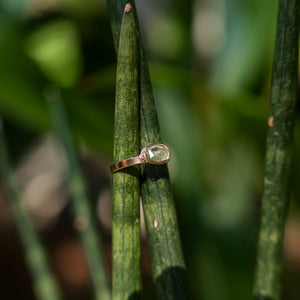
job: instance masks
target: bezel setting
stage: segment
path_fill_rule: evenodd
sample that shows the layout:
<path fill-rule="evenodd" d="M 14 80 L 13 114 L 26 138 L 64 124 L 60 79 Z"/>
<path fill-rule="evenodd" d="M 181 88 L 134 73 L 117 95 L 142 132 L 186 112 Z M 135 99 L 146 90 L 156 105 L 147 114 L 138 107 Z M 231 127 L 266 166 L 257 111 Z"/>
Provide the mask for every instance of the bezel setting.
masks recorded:
<path fill-rule="evenodd" d="M 139 156 L 141 163 L 142 164 L 147 163 L 157 165 L 162 165 L 167 163 L 170 159 L 171 154 L 168 147 L 166 145 L 158 143 L 149 143 L 151 144 L 147 144 L 141 151 Z M 154 148 L 156 147 L 161 148 L 160 150 L 165 152 L 166 159 L 154 160 L 152 159 L 147 155 L 149 148 Z"/>

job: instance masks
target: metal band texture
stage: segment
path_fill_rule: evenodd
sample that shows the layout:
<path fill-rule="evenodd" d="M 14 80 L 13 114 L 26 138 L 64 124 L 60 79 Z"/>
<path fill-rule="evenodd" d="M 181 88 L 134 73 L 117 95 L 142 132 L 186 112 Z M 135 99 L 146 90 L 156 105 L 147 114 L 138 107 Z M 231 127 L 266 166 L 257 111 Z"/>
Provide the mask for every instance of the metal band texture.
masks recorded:
<path fill-rule="evenodd" d="M 113 173 L 117 171 L 133 165 L 139 164 L 141 163 L 139 155 L 135 157 L 129 158 L 122 161 L 120 161 L 111 165 L 111 172 Z"/>

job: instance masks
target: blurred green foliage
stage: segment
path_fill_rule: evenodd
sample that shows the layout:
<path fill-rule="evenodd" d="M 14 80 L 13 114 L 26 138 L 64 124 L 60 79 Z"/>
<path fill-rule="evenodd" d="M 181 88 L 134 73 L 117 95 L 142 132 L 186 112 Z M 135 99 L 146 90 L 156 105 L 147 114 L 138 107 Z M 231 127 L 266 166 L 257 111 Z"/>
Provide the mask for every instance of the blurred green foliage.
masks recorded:
<path fill-rule="evenodd" d="M 48 77 L 48 79 L 63 87 L 72 87 L 78 79 L 81 70 L 81 57 L 78 32 L 72 22 L 65 20 L 56 20 L 40 28 L 29 36 L 26 42 L 26 49 L 29 57 L 33 59 L 40 68 L 43 73 Z"/>
<path fill-rule="evenodd" d="M 150 1 L 136 1 L 148 56 L 161 128 L 165 143 L 169 145 L 172 151 L 170 170 L 175 195 L 188 274 L 188 286 L 191 299 L 217 300 L 252 299 L 252 288 L 262 182 L 266 129 L 269 104 L 269 93 L 275 32 L 277 1 L 265 0 L 219 0 L 169 1 L 156 2 Z M 63 100 L 74 137 L 96 151 L 112 158 L 114 94 L 116 60 L 105 1 L 99 0 L 80 1 L 32 0 L 1 0 L 0 5 L 0 113 L 8 126 L 9 143 L 15 155 L 25 152 L 27 148 L 36 138 L 50 130 L 50 119 L 46 104 L 44 92 L 48 85 L 53 83 L 61 87 Z M 292 200 L 290 215 L 299 220 L 299 205 L 300 191 L 299 178 L 300 160 L 297 154 L 300 150 L 300 125 L 298 117 L 296 122 L 294 150 Z M 283 291 L 285 299 L 296 300 L 300 292 L 298 282 L 300 275 L 300 267 L 291 269 L 286 265 Z"/>

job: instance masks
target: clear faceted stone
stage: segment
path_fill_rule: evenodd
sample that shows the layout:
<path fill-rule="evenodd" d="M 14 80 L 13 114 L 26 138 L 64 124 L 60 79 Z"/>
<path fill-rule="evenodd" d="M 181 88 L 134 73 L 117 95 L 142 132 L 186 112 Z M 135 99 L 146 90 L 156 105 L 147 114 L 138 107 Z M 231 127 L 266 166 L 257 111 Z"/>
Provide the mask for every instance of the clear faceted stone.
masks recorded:
<path fill-rule="evenodd" d="M 170 153 L 168 148 L 164 145 L 158 144 L 160 145 L 154 145 L 147 147 L 146 152 L 147 158 L 154 162 L 159 162 L 168 161 L 170 157 Z"/>

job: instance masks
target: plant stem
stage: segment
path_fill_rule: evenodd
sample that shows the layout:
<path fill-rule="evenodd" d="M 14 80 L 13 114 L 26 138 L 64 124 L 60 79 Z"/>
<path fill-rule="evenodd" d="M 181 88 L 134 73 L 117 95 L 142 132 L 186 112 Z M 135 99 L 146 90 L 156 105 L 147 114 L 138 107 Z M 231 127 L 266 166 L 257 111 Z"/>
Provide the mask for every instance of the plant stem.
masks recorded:
<path fill-rule="evenodd" d="M 284 228 L 290 195 L 290 179 L 292 136 L 294 124 L 295 110 L 297 93 L 298 71 L 298 49 L 299 27 L 299 0 L 279 0 L 276 40 L 273 67 L 271 93 L 271 104 L 267 139 L 264 180 L 261 223 L 256 271 L 255 285 L 254 294 L 256 299 L 261 299 L 276 300 L 280 299 L 280 280 L 282 269 L 282 255 L 284 232 Z"/>
<path fill-rule="evenodd" d="M 101 240 L 97 231 L 93 216 L 91 211 L 84 181 L 77 159 L 76 153 L 61 101 L 59 91 L 54 89 L 49 90 L 47 96 L 51 113 L 51 114 L 58 139 L 61 143 L 63 152 L 66 159 L 68 172 L 68 184 L 73 206 L 75 218 L 83 245 L 90 271 L 96 299 L 107 300 L 111 299 L 109 287 L 106 276 L 105 267 L 103 260 Z"/>
<path fill-rule="evenodd" d="M 167 166 L 158 166 L 148 165 L 142 168 L 141 185 L 141 192 L 150 252 L 152 271 L 158 299 L 185 299 L 185 266 L 178 227 L 175 206 L 171 190 L 169 175 Z M 137 20 L 136 22 L 138 38 L 140 67 L 140 141 L 142 147 L 149 143 L 156 142 L 162 142 L 152 89 L 148 66 L 142 42 L 141 35 Z M 108 0 L 108 5 L 116 50 L 118 50 L 118 39 L 120 32 L 121 12 L 126 3 L 126 0 Z M 134 1 L 130 1 L 130 2 L 134 8 Z"/>
<path fill-rule="evenodd" d="M 139 170 L 139 166 L 134 166 L 127 169 L 115 172 L 113 176 L 113 299 L 135 299 L 140 297 L 141 290 L 140 223 L 140 199 Z M 138 82 L 138 68 L 137 45 L 134 15 L 131 6 L 126 6 L 121 27 L 117 66 L 115 113 L 114 144 L 114 161 L 117 162 L 137 155 L 140 151 L 139 128 L 139 105 Z"/>
<path fill-rule="evenodd" d="M 51 271 L 48 263 L 45 251 L 34 228 L 27 215 L 15 179 L 13 172 L 3 130 L 3 125 L 0 118 L 0 163 L 2 176 L 5 187 L 10 198 L 11 198 L 10 205 L 24 248 L 26 261 L 29 268 L 33 281 L 34 289 L 37 299 L 44 300 L 59 300 L 61 297 L 56 280 Z"/>

